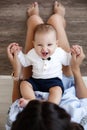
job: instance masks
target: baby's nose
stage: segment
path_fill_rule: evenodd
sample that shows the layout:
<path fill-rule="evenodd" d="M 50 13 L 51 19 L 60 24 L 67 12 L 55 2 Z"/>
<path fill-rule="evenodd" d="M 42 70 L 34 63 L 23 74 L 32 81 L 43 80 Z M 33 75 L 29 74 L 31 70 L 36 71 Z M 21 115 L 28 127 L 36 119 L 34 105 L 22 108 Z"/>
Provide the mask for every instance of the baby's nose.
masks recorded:
<path fill-rule="evenodd" d="M 43 48 L 42 46 L 42 51 L 45 51 L 45 53 L 48 49 L 45 45 Z"/>

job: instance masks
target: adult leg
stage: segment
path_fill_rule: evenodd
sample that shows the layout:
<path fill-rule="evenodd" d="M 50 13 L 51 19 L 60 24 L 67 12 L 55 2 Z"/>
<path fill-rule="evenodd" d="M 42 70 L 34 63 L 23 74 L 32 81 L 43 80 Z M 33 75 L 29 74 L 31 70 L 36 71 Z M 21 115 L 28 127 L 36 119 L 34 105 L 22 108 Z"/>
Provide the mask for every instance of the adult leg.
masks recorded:
<path fill-rule="evenodd" d="M 25 53 L 26 53 L 31 49 L 33 48 L 33 44 L 32 43 L 34 35 L 34 30 L 37 25 L 43 23 L 42 19 L 40 18 L 39 13 L 38 3 L 36 1 L 35 3 L 30 6 L 32 7 L 29 7 L 28 12 L 28 16 L 30 16 L 27 21 L 27 33 L 25 45 Z M 23 81 L 20 86 L 20 88 L 21 94 L 23 98 L 21 99 L 20 100 L 20 105 L 22 106 L 24 105 L 29 101 L 33 99 L 35 99 L 35 95 L 31 84 L 26 81 Z M 29 78 L 31 75 L 31 68 L 29 67 L 25 68 L 23 68 L 23 74 L 24 78 Z"/>
<path fill-rule="evenodd" d="M 34 30 L 37 25 L 43 23 L 43 20 L 40 18 L 39 13 L 39 9 L 38 4 L 36 1 L 35 3 L 31 5 L 31 6 L 28 10 L 28 16 L 30 16 L 27 21 L 27 32 L 25 46 L 25 52 L 26 54 L 29 50 L 33 48 L 33 44 L 32 43 L 34 34 Z M 31 67 L 27 67 L 26 69 L 25 67 L 23 73 L 24 77 L 25 78 L 29 78 L 31 75 Z"/>
<path fill-rule="evenodd" d="M 38 24 L 43 23 L 43 22 L 39 15 L 39 10 L 38 5 L 36 2 L 33 4 L 32 5 L 28 10 L 28 15 L 29 17 L 27 21 L 27 32 L 25 46 L 25 53 L 27 53 L 33 46 L 32 42 L 34 33 L 34 29 Z M 14 81 L 13 84 L 12 101 L 13 103 L 16 99 L 20 98 L 20 90 L 19 92 L 20 81 Z M 24 78 L 29 78 L 30 75 L 31 77 L 31 68 L 30 67 L 28 68 L 23 68 L 23 74 Z M 19 65 L 15 65 L 18 67 L 16 67 L 17 69 L 16 68 L 15 70 L 15 74 L 17 74 L 13 76 L 20 76 L 18 74 L 18 70 L 17 70 L 19 68 Z"/>
<path fill-rule="evenodd" d="M 64 16 L 65 12 L 65 8 L 60 4 L 56 1 L 54 4 L 54 14 L 48 19 L 47 23 L 52 24 L 50 25 L 54 26 L 55 30 L 56 28 L 58 40 L 59 46 L 63 48 L 65 51 L 69 52 L 70 51 L 70 47 L 69 43 L 65 30 L 65 21 Z M 71 68 L 69 67 L 63 67 L 63 73 L 67 76 L 71 76 L 72 75 Z"/>

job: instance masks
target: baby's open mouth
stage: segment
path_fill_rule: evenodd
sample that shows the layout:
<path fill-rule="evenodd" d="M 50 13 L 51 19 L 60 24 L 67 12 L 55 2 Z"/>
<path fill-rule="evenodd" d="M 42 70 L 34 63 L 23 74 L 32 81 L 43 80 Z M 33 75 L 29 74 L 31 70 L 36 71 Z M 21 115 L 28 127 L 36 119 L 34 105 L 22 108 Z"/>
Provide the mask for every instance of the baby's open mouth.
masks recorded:
<path fill-rule="evenodd" d="M 42 52 L 42 56 L 46 57 L 48 54 L 48 52 Z"/>

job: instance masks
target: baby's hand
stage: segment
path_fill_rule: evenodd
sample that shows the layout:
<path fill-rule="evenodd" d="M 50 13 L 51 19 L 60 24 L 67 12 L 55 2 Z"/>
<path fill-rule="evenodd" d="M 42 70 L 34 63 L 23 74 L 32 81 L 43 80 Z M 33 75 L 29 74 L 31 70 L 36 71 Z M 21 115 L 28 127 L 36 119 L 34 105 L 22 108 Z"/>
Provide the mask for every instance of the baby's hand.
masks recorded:
<path fill-rule="evenodd" d="M 77 54 L 75 55 L 78 56 L 81 54 L 81 47 L 78 45 L 73 45 L 71 49 L 71 53 Z"/>
<path fill-rule="evenodd" d="M 11 54 L 15 55 L 13 54 L 17 53 L 22 50 L 22 46 L 21 48 L 18 43 L 13 43 L 13 44 L 10 50 Z"/>

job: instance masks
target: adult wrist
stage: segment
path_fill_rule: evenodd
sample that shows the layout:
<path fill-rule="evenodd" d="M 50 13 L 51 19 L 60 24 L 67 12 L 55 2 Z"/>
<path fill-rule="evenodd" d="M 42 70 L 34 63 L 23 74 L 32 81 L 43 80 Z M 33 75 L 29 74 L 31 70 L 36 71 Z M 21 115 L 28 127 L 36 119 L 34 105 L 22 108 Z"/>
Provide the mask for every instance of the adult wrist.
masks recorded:
<path fill-rule="evenodd" d="M 80 72 L 80 68 L 78 67 L 73 69 L 72 70 L 72 71 L 74 75 L 79 75 L 77 74 L 82 72 Z"/>
<path fill-rule="evenodd" d="M 11 74 L 13 80 L 15 81 L 19 81 L 20 78 L 19 75 L 18 75 L 13 71 Z"/>
<path fill-rule="evenodd" d="M 14 81 L 24 80 L 23 79 L 23 74 L 21 73 L 22 74 L 17 73 L 16 74 L 14 70 L 11 75 Z"/>

